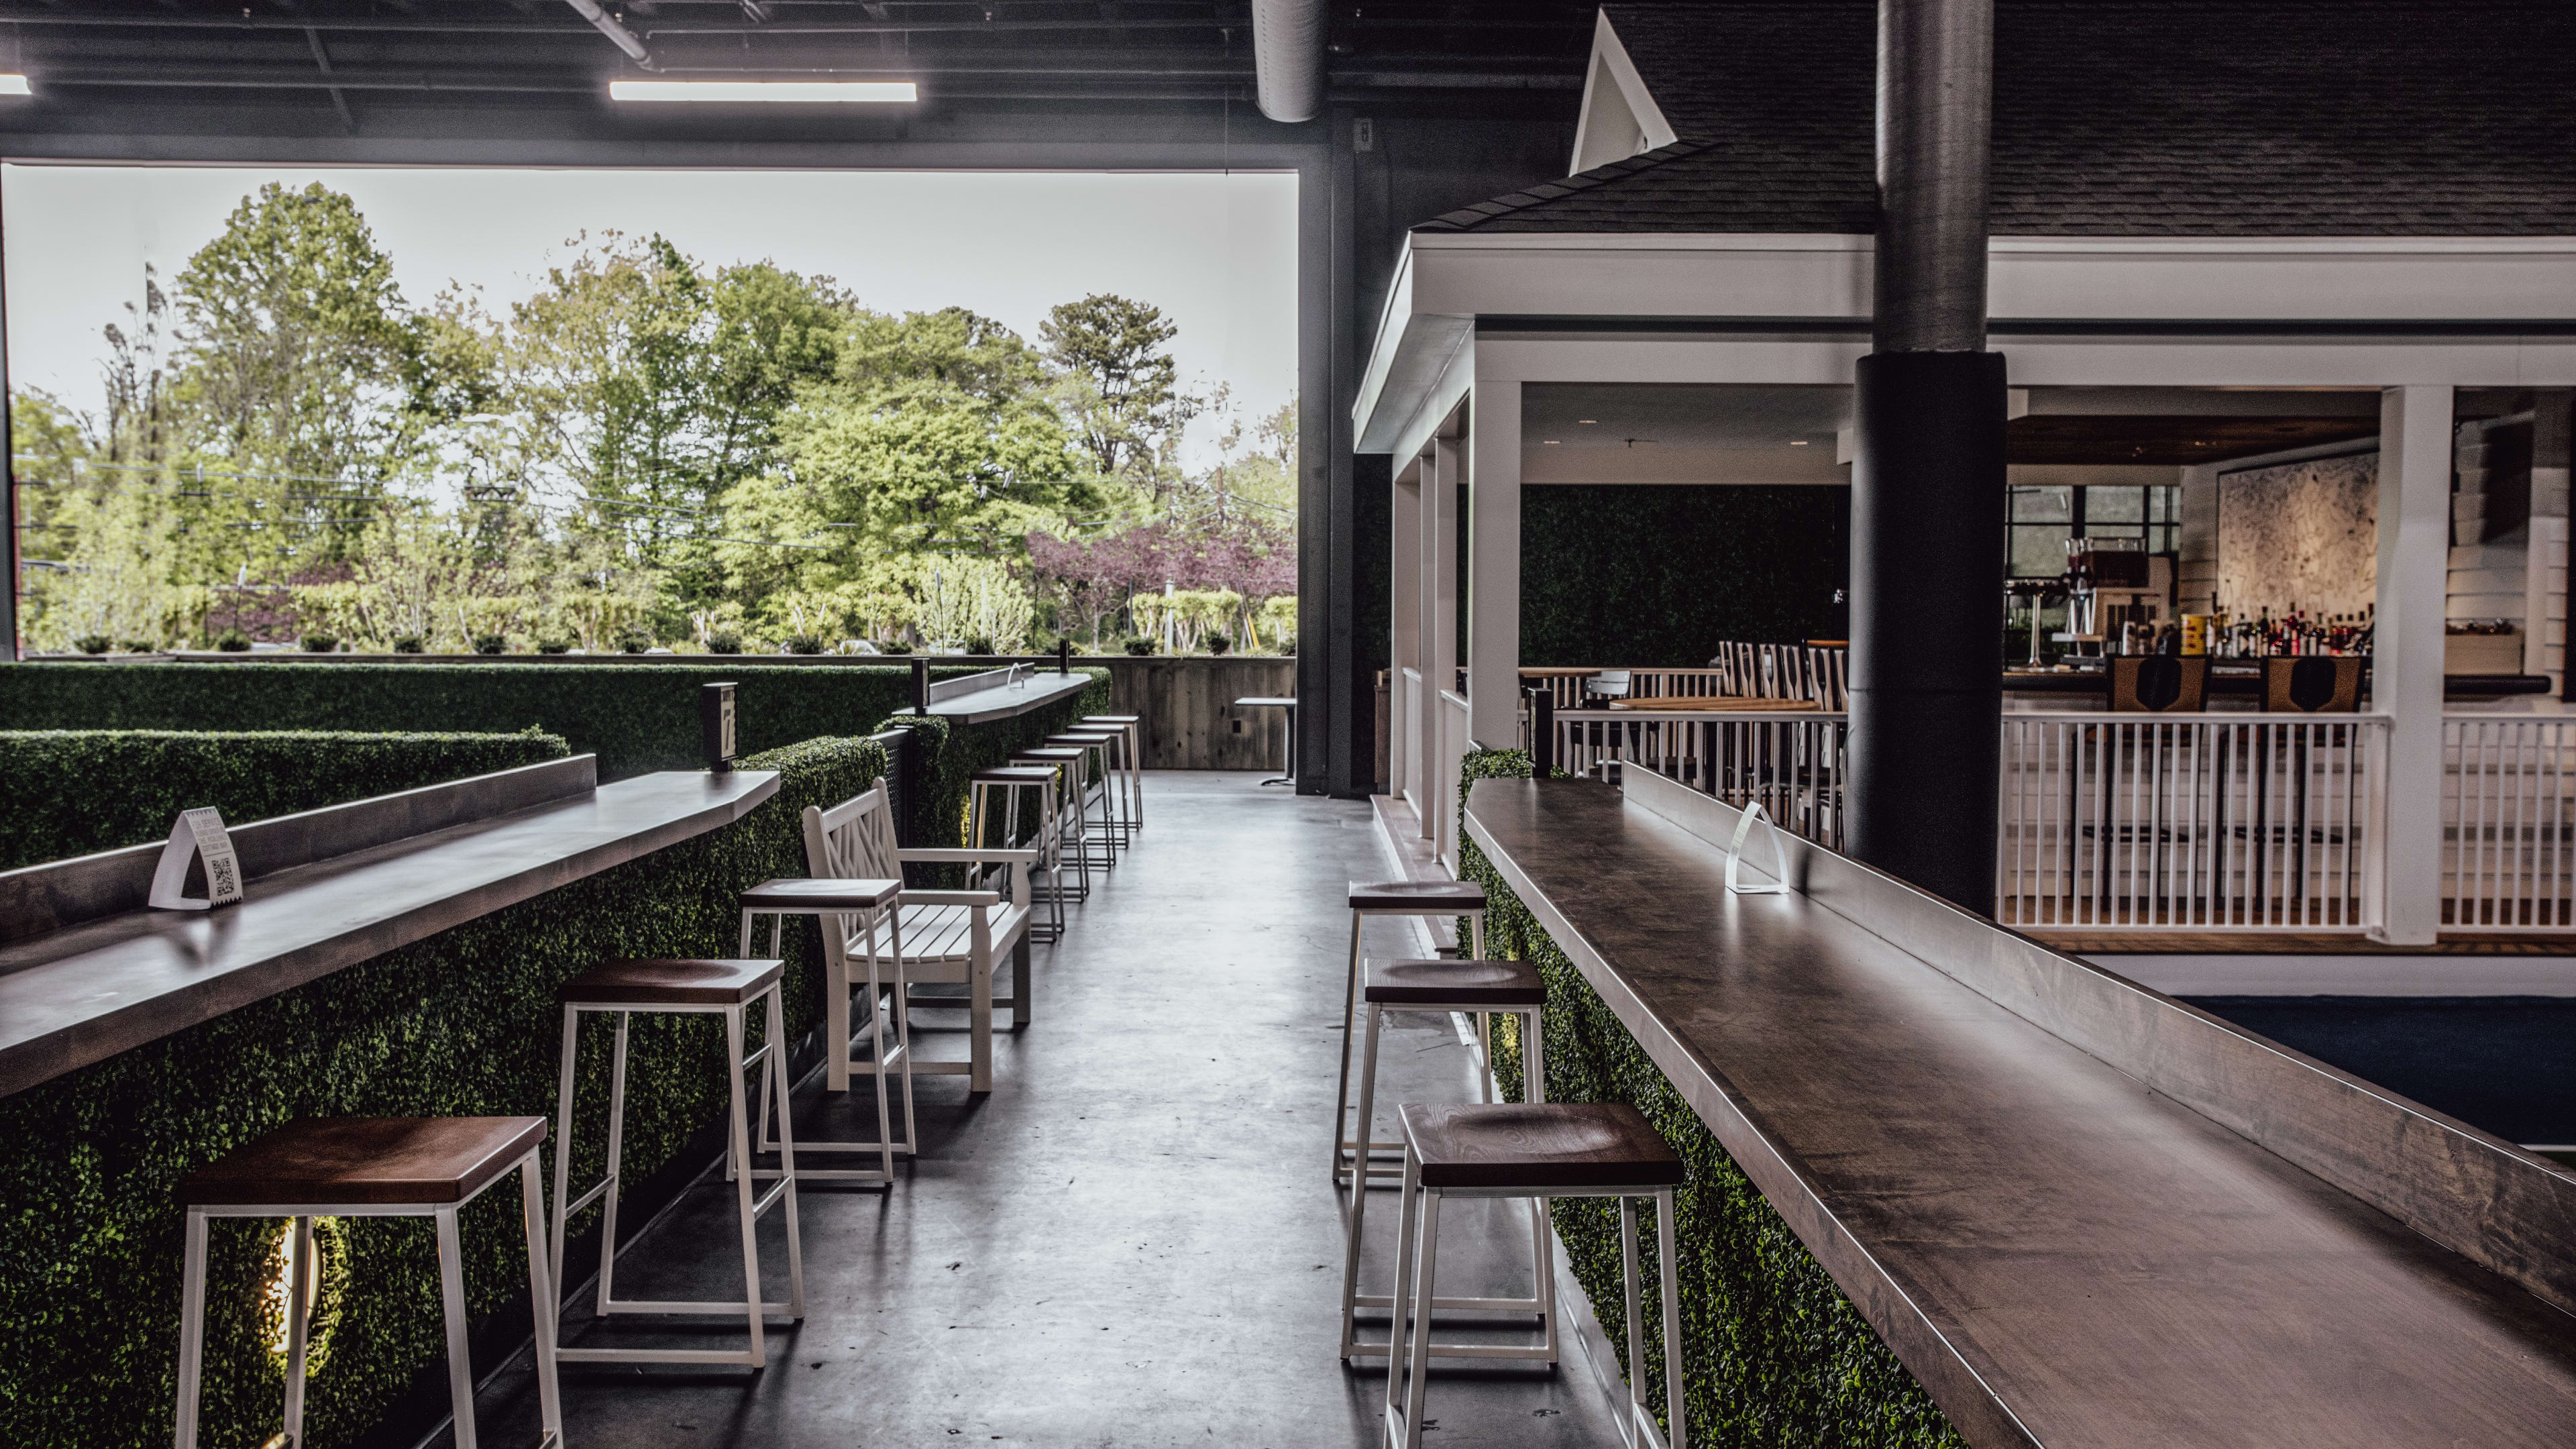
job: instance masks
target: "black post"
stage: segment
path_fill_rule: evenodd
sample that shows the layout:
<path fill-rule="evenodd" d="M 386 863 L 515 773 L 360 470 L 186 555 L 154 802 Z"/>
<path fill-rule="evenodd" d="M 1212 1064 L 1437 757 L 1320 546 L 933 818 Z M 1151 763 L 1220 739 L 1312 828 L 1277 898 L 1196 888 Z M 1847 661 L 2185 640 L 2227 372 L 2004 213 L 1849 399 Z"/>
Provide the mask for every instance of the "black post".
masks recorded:
<path fill-rule="evenodd" d="M 916 657 L 911 660 L 912 674 L 913 714 L 927 716 L 929 701 L 929 666 L 926 658 Z"/>
<path fill-rule="evenodd" d="M 1057 649 L 1058 671 L 1060 676 L 1069 675 L 1069 666 L 1070 644 L 1069 638 L 1060 637 Z"/>
<path fill-rule="evenodd" d="M 700 698 L 703 753 L 710 773 L 727 773 L 733 769 L 737 748 L 736 684 L 731 682 L 703 684 Z"/>
<path fill-rule="evenodd" d="M 1527 690 L 1531 705 L 1531 757 L 1533 778 L 1543 780 L 1551 778 L 1554 772 L 1553 687 L 1543 682 Z"/>
<path fill-rule="evenodd" d="M 1985 350 L 1989 128 L 1992 84 L 1992 0 L 1879 0 L 1878 158 L 1882 216 L 1875 261 L 1874 351 L 1856 366 L 1853 488 L 1848 849 L 1852 855 L 1971 910 L 1992 913 L 2001 691 L 2005 358 Z"/>

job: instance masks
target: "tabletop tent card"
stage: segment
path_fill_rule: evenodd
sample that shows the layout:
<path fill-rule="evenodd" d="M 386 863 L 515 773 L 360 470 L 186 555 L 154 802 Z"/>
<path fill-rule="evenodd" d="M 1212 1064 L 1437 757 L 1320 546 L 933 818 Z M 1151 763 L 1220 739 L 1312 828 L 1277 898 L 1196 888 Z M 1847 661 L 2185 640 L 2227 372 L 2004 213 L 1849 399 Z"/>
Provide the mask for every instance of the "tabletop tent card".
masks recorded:
<path fill-rule="evenodd" d="M 202 910 L 239 903 L 243 898 L 242 880 L 234 846 L 216 808 L 202 807 L 183 811 L 175 821 L 158 864 L 147 901 L 152 908 L 182 910 Z M 202 861 L 208 896 L 201 898 L 185 895 L 191 864 Z"/>

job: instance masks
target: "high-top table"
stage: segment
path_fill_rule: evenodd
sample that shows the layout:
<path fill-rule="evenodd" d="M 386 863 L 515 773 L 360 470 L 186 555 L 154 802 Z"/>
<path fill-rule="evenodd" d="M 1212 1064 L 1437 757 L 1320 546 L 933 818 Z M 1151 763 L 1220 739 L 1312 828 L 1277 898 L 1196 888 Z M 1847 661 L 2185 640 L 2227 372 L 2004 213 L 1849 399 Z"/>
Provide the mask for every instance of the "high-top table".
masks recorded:
<path fill-rule="evenodd" d="M 1298 701 L 1293 697 L 1241 697 L 1233 701 L 1233 707 L 1239 709 L 1279 708 L 1285 710 L 1286 726 L 1286 764 L 1282 775 L 1259 781 L 1262 786 L 1283 784 L 1295 787 L 1297 750 L 1296 713 Z"/>
<path fill-rule="evenodd" d="M 1784 839 L 1790 894 L 1730 894 L 1724 880 L 1733 809 L 1637 768 L 1621 790 L 1586 780 L 1480 780 L 1465 808 L 1465 833 L 1969 1442 L 1979 1446 L 2566 1446 L 2576 1437 L 2576 1180 L 2505 1143 L 1795 839 Z"/>

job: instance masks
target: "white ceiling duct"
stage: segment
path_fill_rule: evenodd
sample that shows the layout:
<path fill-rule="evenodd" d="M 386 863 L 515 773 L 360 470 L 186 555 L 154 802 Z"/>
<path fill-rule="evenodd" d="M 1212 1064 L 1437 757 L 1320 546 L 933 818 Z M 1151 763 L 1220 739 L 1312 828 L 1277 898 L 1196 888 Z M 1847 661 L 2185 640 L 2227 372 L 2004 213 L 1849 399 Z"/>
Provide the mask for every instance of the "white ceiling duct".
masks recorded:
<path fill-rule="evenodd" d="M 1265 116 L 1277 122 L 1294 123 L 1311 120 L 1319 111 L 1322 99 L 1325 28 L 1323 0 L 1252 0 L 1258 107 Z"/>
<path fill-rule="evenodd" d="M 595 0 L 567 0 L 571 7 L 642 68 L 649 70 L 655 68 L 651 56 L 643 41 L 615 18 L 606 13 Z"/>

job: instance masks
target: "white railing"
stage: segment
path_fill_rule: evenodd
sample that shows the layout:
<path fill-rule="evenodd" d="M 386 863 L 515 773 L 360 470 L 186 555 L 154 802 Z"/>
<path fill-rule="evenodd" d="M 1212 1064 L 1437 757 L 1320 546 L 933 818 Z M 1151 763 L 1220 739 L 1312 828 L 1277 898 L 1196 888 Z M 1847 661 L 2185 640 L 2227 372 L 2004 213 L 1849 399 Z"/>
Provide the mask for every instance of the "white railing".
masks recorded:
<path fill-rule="evenodd" d="M 1428 819 L 1424 789 L 1424 754 L 1422 728 L 1422 687 L 1420 671 L 1409 666 L 1400 669 L 1392 683 L 1397 695 L 1393 703 L 1395 755 L 1393 788 L 1414 810 L 1417 822 Z"/>
<path fill-rule="evenodd" d="M 1763 697 L 1812 701 L 1829 711 L 1846 710 L 1845 651 L 1838 648 L 1723 643 L 1708 665 L 1688 668 L 1603 667 L 1629 676 L 1628 699 L 1685 696 Z M 1526 682 L 1547 687 L 1558 710 L 1582 708 L 1588 675 L 1549 674 Z"/>
<path fill-rule="evenodd" d="M 2367 928 L 2377 892 L 2365 889 L 2374 858 L 2387 721 L 2380 717 L 2304 718 L 2051 712 L 2004 720 L 1997 868 L 1998 920 L 2021 927 L 2093 927 L 2125 931 L 2350 930 Z"/>
<path fill-rule="evenodd" d="M 2461 930 L 2564 932 L 2576 926 L 2576 719 L 2450 714 L 2443 722 L 2444 784 L 2443 925 Z"/>
<path fill-rule="evenodd" d="M 1437 815 L 1434 838 L 1439 860 L 1455 874 L 1460 867 L 1457 797 L 1464 758 L 1470 747 L 1468 699 L 1453 690 L 1438 693 L 1440 749 L 1437 780 L 1432 789 Z"/>
<path fill-rule="evenodd" d="M 1738 807 L 1759 803 L 1776 823 L 1806 838 L 1838 850 L 1842 846 L 1844 757 L 1848 726 L 1846 715 L 1811 712 L 1565 710 L 1554 713 L 1555 765 L 1576 775 L 1597 774 L 1604 761 L 1634 764 L 1696 788 Z"/>

